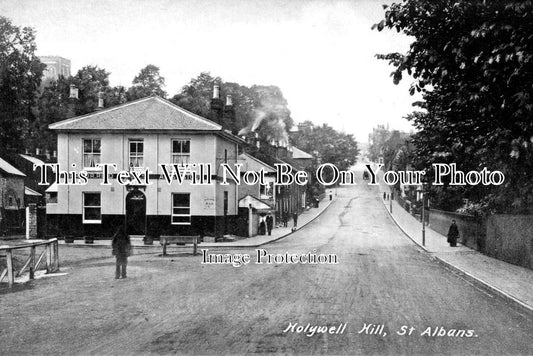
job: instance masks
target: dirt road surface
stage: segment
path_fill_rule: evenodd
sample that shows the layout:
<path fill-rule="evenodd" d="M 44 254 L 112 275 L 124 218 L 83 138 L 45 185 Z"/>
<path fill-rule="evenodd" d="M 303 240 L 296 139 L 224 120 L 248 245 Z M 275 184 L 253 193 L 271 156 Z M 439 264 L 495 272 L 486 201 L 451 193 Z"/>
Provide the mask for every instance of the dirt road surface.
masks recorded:
<path fill-rule="evenodd" d="M 277 242 L 264 247 L 270 253 L 306 253 L 315 249 L 320 253 L 337 254 L 339 264 L 248 264 L 237 268 L 230 265 L 201 265 L 201 256 L 192 256 L 188 250 L 176 250 L 168 257 L 158 256 L 159 250 L 136 250 L 129 263 L 127 280 L 114 280 L 114 262 L 109 249 L 61 247 L 62 269 L 67 275 L 36 280 L 23 288 L 0 294 L 0 353 L 5 355 L 32 354 L 99 354 L 107 355 L 154 354 L 255 354 L 444 355 L 533 355 L 533 318 L 518 311 L 501 298 L 476 287 L 457 274 L 445 268 L 415 246 L 392 222 L 381 204 L 376 189 L 361 183 L 356 186 L 338 189 L 336 199 L 325 213 L 301 230 Z M 318 333 L 308 337 L 304 332 L 284 332 L 292 323 L 304 326 L 333 326 L 347 323 L 343 334 Z M 217 249 L 209 252 L 256 254 L 255 249 Z M 459 329 L 471 337 L 457 337 Z M 441 329 L 445 330 L 446 336 L 438 336 Z M 378 335 L 368 331 L 383 330 Z"/>

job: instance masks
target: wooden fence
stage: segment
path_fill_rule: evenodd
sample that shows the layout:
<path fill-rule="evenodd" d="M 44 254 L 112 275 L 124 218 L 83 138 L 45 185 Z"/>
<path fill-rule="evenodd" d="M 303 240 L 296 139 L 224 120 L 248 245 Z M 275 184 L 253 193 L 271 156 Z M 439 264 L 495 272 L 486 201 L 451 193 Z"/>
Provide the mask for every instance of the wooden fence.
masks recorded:
<path fill-rule="evenodd" d="M 16 277 L 20 276 L 28 269 L 30 279 L 34 279 L 35 273 L 38 269 L 42 261 L 45 260 L 47 273 L 59 272 L 59 267 L 58 242 L 57 237 L 46 241 L 41 241 L 26 243 L 22 245 L 8 246 L 0 246 L 0 253 L 5 253 L 7 267 L 0 272 L 0 284 L 6 276 L 10 287 L 12 287 Z M 29 255 L 26 261 L 21 268 L 17 271 L 13 264 L 13 250 L 20 250 L 23 249 L 29 249 Z M 36 259 L 36 257 L 37 247 L 45 247 Z"/>

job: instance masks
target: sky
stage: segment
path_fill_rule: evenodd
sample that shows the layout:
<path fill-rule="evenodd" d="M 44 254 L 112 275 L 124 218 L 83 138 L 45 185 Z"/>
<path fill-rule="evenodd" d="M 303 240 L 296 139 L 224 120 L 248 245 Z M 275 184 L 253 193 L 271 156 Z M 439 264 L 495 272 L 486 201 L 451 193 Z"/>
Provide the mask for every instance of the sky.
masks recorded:
<path fill-rule="evenodd" d="M 410 103 L 419 99 L 408 94 L 409 80 L 404 80 L 398 85 L 393 84 L 390 75 L 393 69 L 388 63 L 375 58 L 376 53 L 404 52 L 408 50 L 411 39 L 394 31 L 371 30 L 371 26 L 383 18 L 382 4 L 387 0 L 268 0 L 82 0 L 0 0 L 0 14 L 9 18 L 18 26 L 29 26 L 36 29 L 37 55 L 55 55 L 70 59 L 72 74 L 85 65 L 97 65 L 111 73 L 110 84 L 128 86 L 142 68 L 149 64 L 157 65 L 166 81 L 166 90 L 170 97 L 202 72 L 209 72 L 227 82 L 236 82 L 242 85 L 275 85 L 281 88 L 296 123 L 309 120 L 317 124 L 325 123 L 339 130 L 353 134 L 359 142 L 367 142 L 369 132 L 379 124 L 389 124 L 390 128 L 408 131 L 413 129 L 404 117 L 414 109 Z"/>

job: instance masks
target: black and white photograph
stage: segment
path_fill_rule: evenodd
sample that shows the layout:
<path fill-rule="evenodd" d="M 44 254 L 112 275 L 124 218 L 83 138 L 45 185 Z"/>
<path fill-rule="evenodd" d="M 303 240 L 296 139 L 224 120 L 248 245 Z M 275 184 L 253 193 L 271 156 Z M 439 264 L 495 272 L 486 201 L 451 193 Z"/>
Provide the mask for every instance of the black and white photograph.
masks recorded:
<path fill-rule="evenodd" d="M 10 355 L 533 355 L 533 0 L 0 0 L 0 355 Z"/>

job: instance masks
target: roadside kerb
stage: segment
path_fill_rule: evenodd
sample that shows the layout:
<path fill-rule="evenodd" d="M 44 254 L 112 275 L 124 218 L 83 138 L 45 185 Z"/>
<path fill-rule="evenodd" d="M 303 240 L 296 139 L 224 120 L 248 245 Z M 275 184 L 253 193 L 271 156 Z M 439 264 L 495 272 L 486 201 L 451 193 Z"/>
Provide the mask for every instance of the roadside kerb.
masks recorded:
<path fill-rule="evenodd" d="M 334 201 L 329 201 L 325 207 L 312 218 L 308 221 L 295 230 L 294 231 L 290 231 L 286 234 L 276 238 L 268 242 L 265 242 L 261 244 L 251 247 L 257 247 L 265 245 L 279 240 L 286 237 L 287 236 L 300 230 L 300 229 L 304 227 L 315 220 L 335 202 L 336 200 Z"/>

